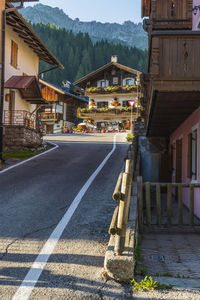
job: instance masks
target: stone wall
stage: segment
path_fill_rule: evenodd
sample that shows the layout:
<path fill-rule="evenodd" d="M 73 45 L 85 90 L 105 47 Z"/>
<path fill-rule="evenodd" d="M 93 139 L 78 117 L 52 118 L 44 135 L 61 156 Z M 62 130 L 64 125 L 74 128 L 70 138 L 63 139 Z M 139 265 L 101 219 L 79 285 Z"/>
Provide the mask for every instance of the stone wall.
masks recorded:
<path fill-rule="evenodd" d="M 39 133 L 32 129 L 26 128 L 23 126 L 14 126 L 10 125 L 12 126 L 4 126 L 4 140 L 3 140 L 5 149 L 6 148 L 13 149 L 17 149 L 25 147 L 30 147 L 35 144 L 40 144 L 42 143 L 42 139 Z"/>

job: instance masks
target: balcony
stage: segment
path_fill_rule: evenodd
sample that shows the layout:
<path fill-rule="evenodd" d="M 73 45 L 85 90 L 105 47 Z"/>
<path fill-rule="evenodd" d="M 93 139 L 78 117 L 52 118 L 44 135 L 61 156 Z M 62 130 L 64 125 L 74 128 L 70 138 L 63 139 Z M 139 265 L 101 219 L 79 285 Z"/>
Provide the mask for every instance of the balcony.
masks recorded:
<path fill-rule="evenodd" d="M 144 19 L 144 29 L 148 31 L 148 27 L 152 30 L 190 30 L 192 29 L 192 17 L 193 1 L 189 0 L 180 0 L 182 1 L 176 0 L 171 1 L 161 0 L 152 0 L 150 1 L 143 1 L 142 8 L 143 6 L 143 16 L 149 17 L 149 19 Z"/>
<path fill-rule="evenodd" d="M 101 87 L 91 87 L 86 89 L 86 93 L 87 95 L 94 94 L 104 94 L 120 93 L 124 94 L 124 93 L 128 94 L 127 93 L 137 92 L 137 85 L 127 85 L 123 87 L 119 86 L 115 86 Z"/>
<path fill-rule="evenodd" d="M 58 122 L 63 119 L 63 114 L 61 113 L 51 113 L 43 112 L 45 113 L 40 113 L 38 114 L 39 118 L 42 122 L 47 122 L 49 121 L 54 122 Z"/>
<path fill-rule="evenodd" d="M 152 32 L 151 39 L 150 57 L 149 64 L 149 73 L 142 76 L 142 83 L 144 95 L 145 115 L 148 136 L 170 136 L 175 129 L 193 112 L 200 106 L 200 65 L 198 62 L 200 43 L 200 32 L 188 31 L 178 31 L 174 31 Z"/>
<path fill-rule="evenodd" d="M 79 118 L 90 118 L 95 120 L 110 119 L 130 119 L 131 115 L 131 107 L 113 108 L 103 107 L 105 108 L 95 108 L 85 109 L 87 108 L 80 109 L 79 107 L 77 114 Z M 139 115 L 140 113 L 140 109 L 134 108 L 133 107 L 132 113 L 133 111 L 133 115 Z"/>
<path fill-rule="evenodd" d="M 3 116 L 3 124 L 6 126 L 21 126 L 32 129 L 36 129 L 36 118 L 35 114 L 31 114 L 30 112 L 22 110 L 8 110 L 10 111 L 5 110 Z"/>

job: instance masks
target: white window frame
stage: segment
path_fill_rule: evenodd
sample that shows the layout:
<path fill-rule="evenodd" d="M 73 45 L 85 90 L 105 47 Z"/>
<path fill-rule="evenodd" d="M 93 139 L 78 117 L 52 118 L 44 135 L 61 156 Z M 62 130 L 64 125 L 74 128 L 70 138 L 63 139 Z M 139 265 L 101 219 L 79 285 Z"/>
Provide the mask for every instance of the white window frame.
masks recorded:
<path fill-rule="evenodd" d="M 109 86 L 109 81 L 107 80 L 101 79 L 103 80 L 99 80 L 97 83 L 97 87 L 103 87 L 104 88 Z M 103 83 L 106 85 L 102 86 L 102 84 Z"/>
<path fill-rule="evenodd" d="M 135 78 L 131 77 L 126 77 L 128 78 L 124 78 L 123 81 L 123 86 L 124 86 L 128 85 L 126 83 L 127 80 L 133 80 L 133 84 L 130 85 L 134 85 L 135 83 Z"/>

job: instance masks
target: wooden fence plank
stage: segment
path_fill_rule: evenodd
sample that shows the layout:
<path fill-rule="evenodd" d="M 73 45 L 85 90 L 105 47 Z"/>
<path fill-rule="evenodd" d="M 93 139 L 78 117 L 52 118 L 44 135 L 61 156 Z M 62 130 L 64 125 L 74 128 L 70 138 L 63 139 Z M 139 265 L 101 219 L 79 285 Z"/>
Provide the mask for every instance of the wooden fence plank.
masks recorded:
<path fill-rule="evenodd" d="M 160 227 L 161 225 L 161 194 L 160 185 L 158 182 L 156 185 L 156 195 L 157 211 L 157 223 Z"/>
<path fill-rule="evenodd" d="M 192 184 L 190 187 L 190 225 L 194 225 L 194 187 Z"/>
<path fill-rule="evenodd" d="M 178 186 L 178 201 L 179 217 L 179 225 L 183 225 L 183 209 L 182 194 L 182 186 L 180 183 Z"/>
<path fill-rule="evenodd" d="M 172 219 L 171 221 L 172 215 L 172 185 L 170 182 L 167 186 L 167 203 L 168 219 L 168 225 L 170 226 L 172 223 Z"/>
<path fill-rule="evenodd" d="M 151 198 L 150 193 L 150 184 L 148 181 L 146 184 L 146 218 L 147 226 L 151 226 L 151 201 L 150 196 Z"/>

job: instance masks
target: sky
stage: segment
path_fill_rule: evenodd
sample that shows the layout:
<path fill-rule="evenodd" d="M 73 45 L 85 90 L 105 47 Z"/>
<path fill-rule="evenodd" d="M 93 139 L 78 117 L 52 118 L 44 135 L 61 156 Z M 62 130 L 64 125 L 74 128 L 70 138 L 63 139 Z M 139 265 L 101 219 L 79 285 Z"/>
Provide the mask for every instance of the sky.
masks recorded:
<path fill-rule="evenodd" d="M 141 0 L 55 0 L 40 0 L 39 3 L 40 3 L 54 7 L 58 7 L 64 10 L 65 13 L 69 15 L 73 19 L 78 18 L 82 21 L 90 21 L 94 20 L 99 21 L 104 23 L 107 22 L 114 23 L 112 22 L 121 23 L 128 20 L 134 21 L 136 23 L 141 22 Z M 24 5 L 27 6 L 31 6 L 35 5 L 35 2 Z"/>

